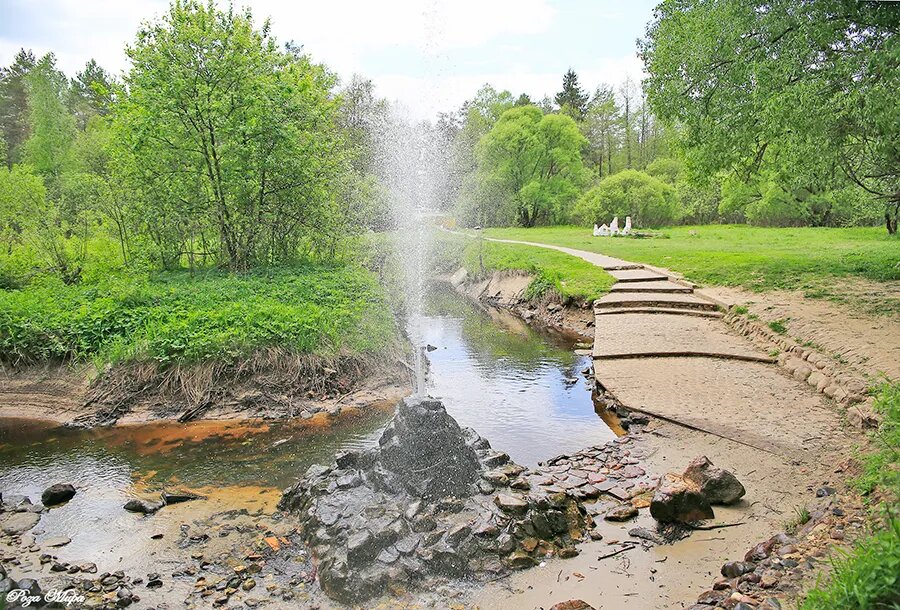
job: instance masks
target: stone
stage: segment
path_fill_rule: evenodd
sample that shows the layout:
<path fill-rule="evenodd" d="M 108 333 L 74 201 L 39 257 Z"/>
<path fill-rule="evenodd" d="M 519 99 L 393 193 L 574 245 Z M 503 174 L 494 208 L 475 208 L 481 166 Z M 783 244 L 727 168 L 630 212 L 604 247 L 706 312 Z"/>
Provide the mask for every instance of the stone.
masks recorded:
<path fill-rule="evenodd" d="M 594 608 L 582 600 L 578 599 L 573 599 L 562 602 L 553 605 L 549 610 L 595 610 Z"/>
<path fill-rule="evenodd" d="M 528 508 L 528 503 L 520 496 L 509 494 L 501 493 L 494 497 L 495 504 L 502 510 L 505 512 L 515 514 L 522 514 L 526 512 Z"/>
<path fill-rule="evenodd" d="M 201 499 L 205 497 L 186 491 L 174 491 L 172 492 L 166 491 L 161 492 L 161 499 L 164 504 L 168 505 Z"/>
<path fill-rule="evenodd" d="M 66 483 L 57 483 L 49 487 L 44 490 L 41 497 L 42 503 L 46 506 L 52 506 L 61 504 L 67 502 L 76 494 L 76 490 L 73 485 Z"/>
<path fill-rule="evenodd" d="M 604 518 L 609 521 L 626 521 L 635 517 L 638 515 L 638 509 L 631 504 L 626 503 L 622 503 L 615 506 L 605 513 Z"/>
<path fill-rule="evenodd" d="M 660 482 L 654 493 L 650 506 L 650 512 L 654 519 L 663 523 L 681 522 L 687 523 L 715 517 L 713 511 L 707 499 L 700 491 L 698 487 L 689 483 L 682 478 L 669 472 Z"/>
<path fill-rule="evenodd" d="M 70 543 L 71 539 L 65 536 L 54 536 L 46 539 L 41 542 L 42 546 L 47 547 L 61 547 L 66 545 Z"/>
<path fill-rule="evenodd" d="M 511 569 L 522 569 L 534 566 L 538 561 L 523 551 L 514 551 L 507 559 L 507 563 Z"/>
<path fill-rule="evenodd" d="M 876 428 L 880 425 L 881 417 L 878 413 L 874 412 L 871 407 L 866 404 L 859 404 L 861 405 L 852 406 L 847 409 L 846 413 L 848 421 L 854 426 L 861 429 L 872 428 Z"/>
<path fill-rule="evenodd" d="M 744 487 L 732 473 L 724 469 L 715 467 L 707 457 L 701 456 L 691 461 L 682 476 L 685 481 L 697 486 L 710 504 L 731 504 L 738 501 L 746 492 Z"/>
<path fill-rule="evenodd" d="M 19 535 L 31 529 L 38 524 L 41 515 L 29 512 L 18 512 L 5 514 L 0 521 L 0 527 L 5 534 L 12 535 Z"/>
<path fill-rule="evenodd" d="M 161 509 L 165 505 L 161 502 L 154 502 L 138 499 L 131 499 L 124 506 L 125 511 L 144 514 L 152 514 Z"/>
<path fill-rule="evenodd" d="M 724 564 L 721 568 L 721 574 L 727 578 L 736 578 L 753 571 L 755 568 L 755 564 L 749 562 L 729 561 Z"/>

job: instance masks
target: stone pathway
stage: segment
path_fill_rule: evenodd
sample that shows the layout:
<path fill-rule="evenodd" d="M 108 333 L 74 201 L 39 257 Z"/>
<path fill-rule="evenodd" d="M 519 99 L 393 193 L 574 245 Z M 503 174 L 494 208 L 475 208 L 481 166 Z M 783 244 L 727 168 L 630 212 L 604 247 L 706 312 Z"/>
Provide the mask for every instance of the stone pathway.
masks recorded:
<path fill-rule="evenodd" d="M 819 395 L 781 370 L 773 358 L 719 320 L 723 315 L 715 302 L 694 291 L 694 286 L 660 270 L 594 253 L 530 242 L 513 242 L 549 248 L 577 256 L 606 270 L 618 280 L 609 293 L 595 302 L 594 374 L 599 389 L 607 392 L 624 407 L 790 459 L 815 459 L 821 448 L 841 440 L 841 419 Z"/>

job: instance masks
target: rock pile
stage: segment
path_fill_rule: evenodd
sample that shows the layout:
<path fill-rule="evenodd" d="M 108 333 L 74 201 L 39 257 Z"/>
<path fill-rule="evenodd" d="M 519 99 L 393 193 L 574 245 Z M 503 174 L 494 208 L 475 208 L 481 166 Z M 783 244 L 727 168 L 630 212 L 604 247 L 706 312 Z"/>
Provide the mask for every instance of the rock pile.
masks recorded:
<path fill-rule="evenodd" d="M 681 476 L 670 472 L 662 479 L 654 494 L 650 507 L 651 516 L 662 523 L 686 523 L 713 518 L 714 514 L 711 504 L 732 504 L 745 495 L 745 489 L 733 474 L 726 470 L 713 466 L 708 458 L 701 456 L 693 460 Z"/>
<path fill-rule="evenodd" d="M 439 577 L 491 576 L 536 564 L 540 557 L 556 553 L 562 556 L 577 554 L 572 544 L 583 537 L 593 522 L 579 501 L 560 489 L 541 485 L 546 478 L 510 461 L 508 455 L 491 450 L 490 444 L 473 430 L 461 428 L 438 400 L 410 398 L 403 401 L 374 449 L 340 454 L 331 467 L 312 466 L 301 481 L 285 491 L 278 508 L 298 513 L 304 540 L 318 559 L 318 576 L 323 590 L 332 598 L 347 602 L 358 602 L 392 590 L 406 589 Z"/>

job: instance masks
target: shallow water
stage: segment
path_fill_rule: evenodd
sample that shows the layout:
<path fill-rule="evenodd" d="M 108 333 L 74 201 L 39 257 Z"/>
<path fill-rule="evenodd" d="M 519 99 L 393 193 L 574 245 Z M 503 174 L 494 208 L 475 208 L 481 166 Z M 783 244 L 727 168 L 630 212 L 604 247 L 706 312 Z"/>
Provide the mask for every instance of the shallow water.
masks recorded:
<path fill-rule="evenodd" d="M 64 510 L 52 510 L 43 516 L 36 537 L 66 535 L 73 542 L 59 551 L 63 559 L 71 553 L 97 560 L 123 553 L 141 552 L 152 531 L 176 525 L 181 513 L 169 507 L 150 520 L 122 511 L 123 503 L 135 496 L 151 498 L 164 488 L 188 488 L 210 496 L 210 502 L 194 503 L 191 510 L 242 508 L 270 510 L 279 490 L 293 482 L 312 463 L 329 463 L 338 451 L 373 446 L 392 411 L 392 404 L 364 412 L 349 412 L 326 428 L 324 416 L 307 421 L 273 422 L 269 421 L 162 423 L 123 426 L 94 430 L 69 430 L 33 421 L 0 418 L 0 491 L 5 497 L 22 493 L 37 501 L 43 489 L 56 482 L 71 482 L 80 491 Z M 464 426 L 471 426 L 519 463 L 530 465 L 562 453 L 609 440 L 615 436 L 595 412 L 586 379 L 581 370 L 590 365 L 590 357 L 574 355 L 571 342 L 560 336 L 536 332 L 511 315 L 477 306 L 446 288 L 431 291 L 425 312 L 424 341 L 437 348 L 429 353 L 428 394 L 442 398 L 449 412 Z"/>

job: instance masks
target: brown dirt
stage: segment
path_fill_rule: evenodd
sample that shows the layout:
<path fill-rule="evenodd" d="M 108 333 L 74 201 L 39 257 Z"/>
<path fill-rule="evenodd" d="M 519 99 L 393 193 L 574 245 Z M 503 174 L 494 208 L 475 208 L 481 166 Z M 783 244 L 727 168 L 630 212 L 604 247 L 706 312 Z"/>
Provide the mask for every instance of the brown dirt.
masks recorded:
<path fill-rule="evenodd" d="M 386 400 L 396 400 L 409 392 L 409 374 L 398 359 L 385 358 L 380 364 L 373 358 L 338 358 L 326 362 L 268 351 L 233 367 L 209 365 L 161 370 L 152 365 L 141 364 L 116 367 L 97 376 L 91 367 L 33 366 L 2 370 L 0 388 L 0 417 L 39 419 L 87 427 L 165 420 L 218 420 L 286 418 L 338 412 L 343 408 L 359 407 Z"/>
<path fill-rule="evenodd" d="M 844 362 L 861 372 L 873 376 L 883 374 L 893 379 L 900 379 L 900 310 L 893 315 L 876 315 L 843 303 L 805 297 L 802 292 L 782 291 L 755 293 L 733 288 L 705 288 L 702 292 L 730 305 L 742 305 L 748 307 L 749 313 L 756 315 L 765 323 L 776 321 L 783 323 L 789 336 L 840 362 Z M 874 295 L 868 283 L 848 283 L 846 290 L 865 290 L 856 294 Z M 879 284 L 880 290 L 893 293 L 894 289 Z"/>

